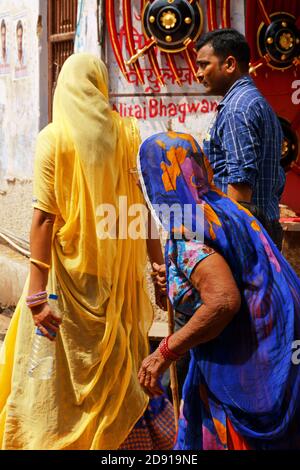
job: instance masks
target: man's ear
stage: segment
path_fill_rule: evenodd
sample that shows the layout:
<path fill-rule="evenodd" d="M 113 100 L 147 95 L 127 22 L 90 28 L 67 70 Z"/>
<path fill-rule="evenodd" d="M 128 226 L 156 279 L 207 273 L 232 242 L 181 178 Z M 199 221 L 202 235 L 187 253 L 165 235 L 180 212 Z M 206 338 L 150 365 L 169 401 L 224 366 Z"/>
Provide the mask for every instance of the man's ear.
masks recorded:
<path fill-rule="evenodd" d="M 233 73 L 237 70 L 238 66 L 236 59 L 234 56 L 228 56 L 225 63 L 226 65 L 226 70 L 229 74 Z"/>

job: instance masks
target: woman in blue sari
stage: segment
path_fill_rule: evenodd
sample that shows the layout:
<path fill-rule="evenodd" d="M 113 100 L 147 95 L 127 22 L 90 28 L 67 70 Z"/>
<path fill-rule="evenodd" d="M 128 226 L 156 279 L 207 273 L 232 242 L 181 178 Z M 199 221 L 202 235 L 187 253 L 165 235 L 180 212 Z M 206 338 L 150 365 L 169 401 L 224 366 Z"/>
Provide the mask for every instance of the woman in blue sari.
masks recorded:
<path fill-rule="evenodd" d="M 218 190 L 212 183 L 212 171 L 198 144 L 190 135 L 171 132 L 154 135 L 146 140 L 140 148 L 139 169 L 144 194 L 153 213 L 169 233 L 165 251 L 168 296 L 174 309 L 190 317 L 185 326 L 162 342 L 157 350 L 143 361 L 139 374 L 140 384 L 151 394 L 159 393 L 158 378 L 173 362 L 190 349 L 191 357 L 189 370 L 183 389 L 183 398 L 176 449 L 281 449 L 300 448 L 300 379 L 298 341 L 300 337 L 300 281 L 261 225 L 247 210 Z"/>

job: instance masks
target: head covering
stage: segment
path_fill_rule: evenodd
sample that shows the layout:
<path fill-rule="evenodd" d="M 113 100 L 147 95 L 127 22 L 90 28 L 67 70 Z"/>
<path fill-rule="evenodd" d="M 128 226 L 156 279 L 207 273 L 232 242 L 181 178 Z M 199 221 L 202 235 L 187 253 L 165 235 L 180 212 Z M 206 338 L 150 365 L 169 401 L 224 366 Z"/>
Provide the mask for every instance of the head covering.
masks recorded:
<path fill-rule="evenodd" d="M 152 135 L 140 146 L 139 167 L 143 188 L 151 209 L 164 225 L 164 218 L 157 204 L 163 203 L 171 206 L 175 201 L 184 210 L 184 204 L 200 205 L 204 214 L 203 227 L 203 241 L 223 256 L 229 265 L 241 293 L 242 301 L 240 311 L 217 338 L 194 349 L 193 358 L 197 365 L 194 369 L 190 365 L 190 373 L 187 379 L 191 386 L 196 369 L 212 394 L 222 405 L 237 431 L 249 439 L 274 440 L 280 437 L 287 429 L 295 412 L 299 400 L 300 378 L 297 365 L 292 362 L 293 342 L 300 337 L 300 281 L 261 225 L 247 210 L 214 187 L 211 181 L 212 172 L 196 141 L 189 135 L 170 132 Z M 171 224 L 169 240 L 166 245 L 166 264 L 174 238 L 174 225 Z M 197 426 L 201 419 L 194 406 L 190 411 L 189 419 Z"/>
<path fill-rule="evenodd" d="M 164 229 L 170 233 L 170 237 L 180 238 L 183 233 L 187 237 L 195 237 L 202 240 L 204 235 L 204 221 L 201 217 L 203 210 L 209 210 L 203 203 L 203 195 L 207 193 L 212 185 L 212 173 L 209 164 L 197 142 L 188 134 L 169 132 L 155 135 L 148 138 L 142 145 L 140 150 L 139 169 L 142 178 L 144 195 L 150 206 L 154 218 L 162 224 Z M 159 174 L 158 178 L 153 180 L 153 174 Z"/>
<path fill-rule="evenodd" d="M 152 308 L 145 288 L 144 273 L 146 258 L 146 240 L 127 238 L 127 208 L 143 201 L 141 192 L 129 171 L 135 165 L 140 137 L 134 119 L 121 119 L 108 103 L 107 67 L 98 58 L 89 54 L 76 54 L 67 59 L 62 68 L 54 95 L 53 122 L 42 131 L 38 139 L 35 169 L 35 195 L 38 201 L 35 207 L 57 215 L 53 233 L 53 268 L 49 277 L 48 293 L 59 288 L 60 306 L 64 313 L 57 344 L 58 351 L 56 373 L 44 387 L 28 378 L 25 371 L 35 326 L 22 297 L 14 317 L 13 324 L 19 321 L 17 338 L 13 338 L 13 325 L 5 344 L 6 351 L 16 340 L 14 364 L 23 356 L 24 366 L 14 367 L 14 380 L 22 385 L 22 392 L 14 386 L 10 399 L 16 418 L 3 429 L 5 445 L 18 448 L 79 449 L 115 449 L 119 447 L 147 406 L 149 400 L 138 383 L 137 373 L 142 360 L 148 353 L 148 330 L 152 321 Z M 9 365 L 0 372 L 0 381 L 9 381 Z M 49 153 L 49 172 L 45 171 L 45 155 Z M 53 181 L 50 177 L 51 157 L 54 162 Z M 107 215 L 107 211 L 113 211 L 112 222 Z M 7 395 L 2 396 L 2 407 Z"/>

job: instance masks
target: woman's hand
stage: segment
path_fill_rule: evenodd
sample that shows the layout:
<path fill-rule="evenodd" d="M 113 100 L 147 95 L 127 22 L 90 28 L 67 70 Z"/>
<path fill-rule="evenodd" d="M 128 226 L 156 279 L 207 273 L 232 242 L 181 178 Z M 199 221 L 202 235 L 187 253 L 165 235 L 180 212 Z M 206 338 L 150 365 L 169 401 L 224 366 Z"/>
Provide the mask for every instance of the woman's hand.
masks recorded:
<path fill-rule="evenodd" d="M 31 310 L 35 326 L 42 332 L 45 337 L 52 341 L 55 340 L 55 337 L 59 329 L 59 324 L 60 326 L 62 320 L 52 312 L 48 303 L 44 303 L 35 307 L 32 307 Z"/>
<path fill-rule="evenodd" d="M 147 394 L 151 397 L 163 394 L 163 391 L 160 387 L 158 382 L 159 376 L 163 374 L 169 367 L 173 361 L 165 360 L 157 348 L 153 353 L 144 359 L 138 374 L 138 377 L 140 384 L 144 389 Z"/>

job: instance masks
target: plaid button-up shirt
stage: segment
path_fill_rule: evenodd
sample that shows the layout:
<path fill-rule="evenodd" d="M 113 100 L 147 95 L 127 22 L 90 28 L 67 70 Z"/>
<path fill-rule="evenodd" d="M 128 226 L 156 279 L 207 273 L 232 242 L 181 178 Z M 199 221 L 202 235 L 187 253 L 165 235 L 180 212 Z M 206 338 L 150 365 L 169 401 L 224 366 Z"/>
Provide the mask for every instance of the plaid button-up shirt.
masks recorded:
<path fill-rule="evenodd" d="M 246 183 L 253 189 L 252 203 L 258 206 L 269 220 L 277 220 L 279 216 L 279 201 L 284 188 L 285 180 L 285 175 L 280 163 L 282 149 L 283 135 L 280 123 L 271 107 L 260 93 L 249 76 L 245 76 L 235 82 L 218 106 L 218 113 L 208 135 L 203 143 L 204 150 L 212 166 L 214 173 L 214 182 L 223 192 L 227 193 L 227 184 Z"/>

